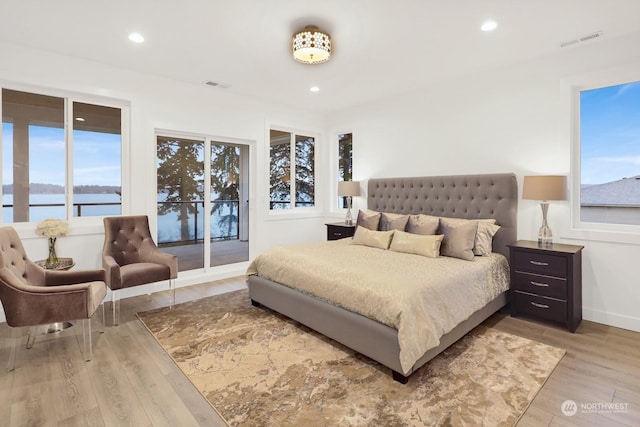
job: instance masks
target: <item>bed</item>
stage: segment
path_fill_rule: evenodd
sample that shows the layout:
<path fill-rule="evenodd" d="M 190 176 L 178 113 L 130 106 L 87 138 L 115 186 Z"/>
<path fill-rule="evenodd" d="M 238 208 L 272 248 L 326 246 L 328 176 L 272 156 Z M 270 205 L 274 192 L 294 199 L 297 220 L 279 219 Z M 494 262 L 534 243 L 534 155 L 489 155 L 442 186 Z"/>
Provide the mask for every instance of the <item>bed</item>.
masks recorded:
<path fill-rule="evenodd" d="M 270 280 L 269 276 L 254 268 L 252 264 L 248 271 L 247 283 L 252 304 L 266 307 L 289 317 L 343 344 L 391 369 L 394 380 L 405 384 L 411 374 L 504 306 L 507 302 L 507 290 L 503 290 L 490 300 L 460 320 L 420 355 L 413 357 L 408 365 L 399 341 L 406 342 L 404 330 L 389 323 L 374 319 L 341 305 L 328 302 L 326 298 Z M 419 214 L 450 218 L 477 219 L 493 218 L 500 227 L 493 239 L 492 250 L 505 265 L 509 255 L 507 244 L 516 240 L 517 184 L 515 174 L 484 174 L 480 175 L 467 175 L 370 179 L 368 183 L 367 208 L 374 211 L 399 214 Z M 337 251 L 350 242 L 346 241 L 330 248 Z M 285 268 L 287 264 L 281 262 L 277 268 Z M 312 250 L 321 250 L 319 246 L 313 246 Z M 474 261 L 458 261 L 474 264 Z M 307 277 L 299 282 L 310 281 Z M 439 262 L 450 262 L 444 258 Z"/>

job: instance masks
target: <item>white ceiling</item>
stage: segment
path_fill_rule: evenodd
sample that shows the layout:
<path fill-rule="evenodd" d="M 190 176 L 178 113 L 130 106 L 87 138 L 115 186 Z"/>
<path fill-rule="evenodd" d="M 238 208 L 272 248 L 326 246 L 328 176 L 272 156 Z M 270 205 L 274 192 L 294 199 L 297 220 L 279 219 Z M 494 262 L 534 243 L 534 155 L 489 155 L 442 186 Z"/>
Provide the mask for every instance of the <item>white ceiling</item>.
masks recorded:
<path fill-rule="evenodd" d="M 0 40 L 7 41 L 199 85 L 203 91 L 228 91 L 323 112 L 349 107 L 425 86 L 434 82 L 560 52 L 560 43 L 597 31 L 603 31 L 602 40 L 640 31 L 640 0 L 258 0 L 0 0 Z M 293 61 L 290 50 L 290 41 L 293 31 L 313 23 L 332 34 L 334 55 L 329 62 L 318 65 L 306 65 Z M 500 26 L 492 34 L 479 31 L 480 23 L 489 18 L 496 20 Z M 136 30 L 145 36 L 146 42 L 139 45 L 130 42 L 126 35 Z M 230 84 L 229 89 L 206 87 L 207 80 Z M 308 92 L 312 84 L 321 87 L 318 93 Z"/>

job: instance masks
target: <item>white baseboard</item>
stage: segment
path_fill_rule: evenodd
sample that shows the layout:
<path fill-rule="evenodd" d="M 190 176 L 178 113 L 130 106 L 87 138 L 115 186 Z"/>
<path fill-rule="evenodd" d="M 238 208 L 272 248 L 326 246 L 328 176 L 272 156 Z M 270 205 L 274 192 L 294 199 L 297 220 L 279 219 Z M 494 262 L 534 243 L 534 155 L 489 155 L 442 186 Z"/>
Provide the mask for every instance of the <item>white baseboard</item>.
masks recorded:
<path fill-rule="evenodd" d="M 640 318 L 606 312 L 599 310 L 583 307 L 583 319 L 606 325 L 620 328 L 637 332 L 640 332 Z"/>

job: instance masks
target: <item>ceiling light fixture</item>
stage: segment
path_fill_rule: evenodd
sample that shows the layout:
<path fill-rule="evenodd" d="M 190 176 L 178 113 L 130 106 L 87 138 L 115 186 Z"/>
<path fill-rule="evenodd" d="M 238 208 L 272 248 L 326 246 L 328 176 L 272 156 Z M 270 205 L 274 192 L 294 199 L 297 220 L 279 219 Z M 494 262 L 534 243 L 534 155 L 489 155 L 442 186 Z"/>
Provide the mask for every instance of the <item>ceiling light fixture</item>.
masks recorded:
<path fill-rule="evenodd" d="M 315 26 L 307 26 L 302 30 L 293 35 L 292 44 L 293 56 L 295 60 L 308 64 L 315 64 L 325 62 L 329 60 L 331 53 L 331 38 L 329 34 L 322 31 Z"/>
<path fill-rule="evenodd" d="M 320 90 L 321 89 L 317 86 L 313 86 L 308 89 L 312 92 L 319 92 Z"/>
<path fill-rule="evenodd" d="M 486 32 L 492 31 L 496 29 L 497 27 L 497 22 L 493 20 L 486 20 L 481 26 L 481 31 Z"/>
<path fill-rule="evenodd" d="M 145 39 L 144 38 L 141 34 L 136 32 L 133 32 L 128 35 L 129 40 L 135 43 L 143 43 Z"/>

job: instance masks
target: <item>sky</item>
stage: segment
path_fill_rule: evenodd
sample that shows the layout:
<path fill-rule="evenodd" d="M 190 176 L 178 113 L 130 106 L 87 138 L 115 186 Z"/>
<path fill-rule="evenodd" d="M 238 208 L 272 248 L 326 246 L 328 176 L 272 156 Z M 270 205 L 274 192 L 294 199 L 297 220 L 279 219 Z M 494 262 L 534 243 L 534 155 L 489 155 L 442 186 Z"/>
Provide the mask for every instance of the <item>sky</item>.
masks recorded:
<path fill-rule="evenodd" d="M 640 175 L 640 82 L 631 83 L 584 91 L 580 95 L 581 180 L 582 184 L 598 184 L 610 182 L 629 177 Z"/>
<path fill-rule="evenodd" d="M 76 130 L 73 133 L 73 160 L 74 166 L 73 185 L 106 185 L 121 186 L 121 140 L 120 135 Z M 63 185 L 65 184 L 64 130 L 60 128 L 34 126 L 30 126 L 30 150 L 29 155 L 30 171 L 30 182 Z M 2 184 L 8 184 L 13 182 L 13 128 L 11 124 L 3 123 Z"/>

